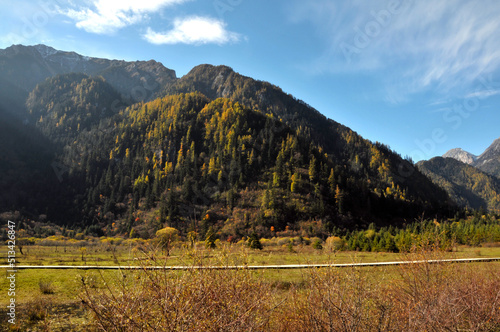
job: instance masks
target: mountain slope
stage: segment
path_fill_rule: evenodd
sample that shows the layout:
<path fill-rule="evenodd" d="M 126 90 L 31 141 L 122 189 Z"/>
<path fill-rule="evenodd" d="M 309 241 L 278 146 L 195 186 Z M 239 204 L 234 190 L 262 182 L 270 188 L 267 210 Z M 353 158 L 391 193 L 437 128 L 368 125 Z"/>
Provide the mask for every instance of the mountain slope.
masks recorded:
<path fill-rule="evenodd" d="M 452 158 L 465 163 L 469 165 L 474 166 L 484 172 L 497 177 L 500 178 L 500 138 L 492 143 L 481 155 L 477 156 L 470 153 L 459 148 L 450 150 L 443 155 L 444 158 Z"/>
<path fill-rule="evenodd" d="M 117 91 L 101 77 L 92 78 L 84 74 L 74 73 L 52 77 L 41 83 L 30 93 L 26 103 L 29 118 L 33 123 L 37 123 L 38 128 L 48 137 L 55 141 L 67 141 L 77 136 L 79 132 L 86 130 L 97 124 L 103 119 L 113 116 L 119 109 L 125 107 L 126 103 Z"/>
<path fill-rule="evenodd" d="M 28 96 L 28 92 L 20 88 L 6 80 L 0 76 L 0 107 L 5 111 L 15 114 L 20 117 L 24 116 L 25 102 Z"/>
<path fill-rule="evenodd" d="M 398 186 L 405 189 L 408 195 L 417 200 L 426 201 L 436 206 L 441 205 L 446 205 L 447 197 L 446 193 L 435 185 L 408 162 L 382 144 L 375 144 L 363 138 L 350 129 L 326 117 L 305 103 L 284 92 L 278 87 L 266 82 L 259 81 L 240 75 L 227 66 L 221 66 L 201 65 L 194 68 L 186 75 L 175 82 L 167 86 L 165 94 L 173 94 L 198 91 L 212 99 L 223 97 L 236 101 L 249 108 L 261 111 L 271 115 L 283 121 L 299 134 L 307 137 L 324 150 L 335 164 L 344 166 L 356 177 L 362 177 L 375 183 L 379 191 L 385 191 L 387 187 Z"/>
<path fill-rule="evenodd" d="M 478 158 L 474 165 L 481 170 L 496 177 L 500 179 L 500 138 L 492 143 Z"/>
<path fill-rule="evenodd" d="M 251 229 L 257 229 L 261 235 L 271 235 L 270 230 L 302 229 L 310 235 L 325 235 L 332 231 L 333 227 L 352 227 L 372 222 L 389 223 L 415 217 L 423 212 L 436 213 L 430 206 L 409 196 L 405 189 L 393 184 L 380 191 L 362 177 L 357 177 L 346 168 L 336 164 L 305 136 L 299 135 L 283 122 L 224 98 L 211 100 L 198 92 L 169 96 L 146 103 L 133 105 L 115 117 L 110 131 L 103 134 L 95 129 L 80 135 L 72 146 L 82 147 L 79 160 L 65 163 L 72 165 L 70 171 L 83 189 L 78 205 L 83 206 L 86 222 L 104 225 L 118 219 L 116 232 L 129 232 L 133 229 L 144 236 L 165 223 L 184 231 L 195 230 L 204 234 L 211 226 L 225 237 L 248 235 Z"/>
<path fill-rule="evenodd" d="M 111 103 L 113 94 L 106 82 L 79 74 L 68 74 L 52 78 L 37 86 L 31 94 L 27 104 L 30 111 L 39 116 L 38 108 L 48 118 L 36 123 L 51 140 L 66 143 L 59 160 L 68 168 L 69 178 L 85 223 L 106 223 L 116 218 L 123 221 L 120 230 L 131 229 L 138 211 L 158 210 L 158 218 L 182 229 L 189 227 L 190 218 L 203 219 L 202 211 L 212 211 L 212 218 L 227 221 L 233 232 L 242 233 L 244 228 L 239 222 L 242 218 L 255 227 L 272 226 L 279 230 L 312 219 L 322 220 L 320 230 L 326 234 L 333 225 L 351 227 L 372 222 L 391 223 L 413 218 L 425 211 L 429 214 L 446 213 L 447 195 L 418 171 L 400 179 L 391 171 L 391 165 L 398 163 L 410 164 L 382 145 L 371 143 L 345 127 L 330 120 L 275 88 L 276 97 L 289 99 L 290 107 L 300 108 L 303 120 L 297 117 L 296 122 L 302 124 L 296 129 L 273 115 L 253 110 L 227 98 L 211 99 L 197 92 L 169 96 L 146 103 L 136 104 L 124 110 L 92 116 L 97 90 L 101 107 Z M 310 132 L 337 137 L 337 151 L 331 154 L 311 139 Z M 92 120 L 79 131 L 74 129 L 85 114 Z M 314 117 L 330 126 L 315 128 Z"/>
<path fill-rule="evenodd" d="M 58 75 L 38 85 L 29 95 L 26 106 L 17 104 L 17 101 L 8 98 L 7 92 L 19 92 L 19 88 L 9 84 L 9 89 L 0 94 L 0 178 L 0 211 L 11 210 L 19 210 L 31 218 L 47 213 L 56 222 L 74 222 L 80 208 L 73 203 L 80 188 L 78 183 L 72 181 L 70 172 L 71 166 L 62 160 L 76 159 L 81 152 L 77 149 L 72 149 L 76 137 L 101 124 L 104 120 L 112 118 L 118 111 L 120 107 L 125 107 L 120 94 L 101 78 L 91 78 L 84 74 L 73 74 Z M 26 111 L 19 112 L 20 108 Z"/>
<path fill-rule="evenodd" d="M 139 234 L 147 239 L 162 225 L 169 224 L 184 232 L 193 231 L 204 233 L 211 227 L 225 237 L 242 237 L 254 229 L 261 235 L 272 236 L 270 227 L 283 233 L 290 229 L 312 236 L 327 236 L 337 227 L 356 228 L 373 222 L 386 225 L 406 222 L 422 215 L 449 216 L 454 210 L 448 195 L 408 162 L 382 144 L 370 142 L 348 128 L 327 118 L 305 103 L 283 92 L 279 87 L 239 75 L 228 67 L 201 65 L 182 78 L 165 81 L 164 97 L 131 105 L 116 89 L 110 80 L 80 72 L 51 76 L 36 85 L 27 98 L 26 117 L 44 139 L 51 155 L 33 166 L 53 171 L 45 187 L 52 204 L 44 203 L 50 220 L 73 225 L 94 225 L 109 234 Z M 42 63 L 50 68 L 57 63 L 81 71 L 91 59 L 40 46 L 36 47 L 14 47 L 0 53 L 0 70 L 7 70 L 6 63 L 17 57 L 9 53 L 17 51 L 19 63 L 38 66 Z M 15 92 L 35 81 L 16 66 L 12 72 L 23 76 L 7 84 Z M 120 65 L 117 70 L 127 76 L 131 73 Z M 14 201 L 9 208 L 14 209 L 18 206 Z M 24 117 L 15 120 L 22 124 Z M 23 181 L 29 183 L 27 174 Z"/>
<path fill-rule="evenodd" d="M 163 88 L 166 84 L 176 80 L 176 76 L 174 71 L 166 68 L 155 60 L 130 62 L 119 60 L 110 60 L 83 56 L 73 52 L 60 51 L 44 45 L 28 46 L 15 45 L 0 51 L 0 78 L 23 90 L 27 93 L 34 89 L 37 84 L 42 82 L 46 79 L 60 74 L 75 73 L 82 73 L 92 76 L 101 76 L 119 92 L 130 99 L 137 101 L 150 99 L 155 93 Z"/>
<path fill-rule="evenodd" d="M 56 150 L 53 145 L 34 125 L 30 124 L 0 107 L 0 211 L 18 210 L 31 218 L 47 212 L 47 208 L 53 206 L 57 201 L 50 191 L 57 188 L 57 179 L 52 168 L 52 164 L 55 158 Z"/>
<path fill-rule="evenodd" d="M 440 212 L 430 196 L 416 196 L 392 180 L 388 166 L 390 153 L 383 145 L 369 145 L 370 164 L 365 168 L 357 156 L 347 165 L 337 163 L 305 133 L 295 130 L 275 117 L 246 107 L 226 98 L 211 99 L 199 93 L 174 95 L 104 113 L 119 95 L 106 81 L 81 74 L 66 74 L 47 79 L 30 93 L 27 106 L 38 128 L 58 148 L 55 159 L 62 169 L 57 186 L 64 196 L 54 200 L 66 202 L 64 210 L 56 207 L 49 211 L 49 216 L 65 215 L 64 222 L 85 225 L 97 224 L 105 228 L 115 222 L 115 232 L 122 234 L 134 231 L 146 238 L 157 226 L 167 223 L 184 231 L 194 227 L 203 233 L 212 227 L 228 236 L 245 236 L 250 227 L 264 234 L 272 227 L 281 231 L 289 227 L 300 229 L 306 227 L 311 219 L 316 220 L 311 232 L 317 235 L 328 235 L 334 227 L 353 227 L 374 222 L 386 224 L 414 218 L 424 212 L 432 215 Z M 148 217 L 147 226 L 136 220 L 144 218 L 144 213 L 156 215 L 158 219 Z M 360 138 L 351 133 L 353 141 Z"/>
<path fill-rule="evenodd" d="M 499 179 L 487 174 L 476 168 L 452 158 L 445 158 L 437 157 L 427 161 L 419 162 L 417 165 L 421 171 L 433 180 L 433 182 L 445 189 L 452 198 L 461 206 L 475 209 L 484 208 L 493 211 L 500 211 L 500 181 Z"/>

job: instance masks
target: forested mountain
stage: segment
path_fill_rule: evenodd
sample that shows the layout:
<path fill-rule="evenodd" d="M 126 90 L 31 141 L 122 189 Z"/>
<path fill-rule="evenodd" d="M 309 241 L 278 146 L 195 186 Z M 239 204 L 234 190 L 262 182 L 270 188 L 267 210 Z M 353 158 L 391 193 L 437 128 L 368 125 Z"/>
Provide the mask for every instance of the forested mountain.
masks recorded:
<path fill-rule="evenodd" d="M 384 145 L 366 140 L 345 126 L 328 119 L 305 103 L 285 93 L 278 87 L 237 74 L 231 68 L 203 65 L 195 68 L 183 78 L 165 82 L 162 97 L 146 102 L 135 103 L 118 90 L 115 84 L 104 76 L 89 76 L 83 71 L 50 77 L 35 86 L 25 97 L 26 103 L 15 112 L 5 112 L 5 126 L 16 132 L 3 148 L 10 161 L 3 164 L 6 174 L 14 174 L 20 184 L 10 193 L 12 197 L 32 197 L 32 201 L 8 200 L 0 201 L 1 211 L 21 209 L 30 211 L 31 215 L 46 214 L 48 219 L 59 223 L 82 227 L 91 226 L 96 235 L 105 233 L 149 237 L 160 227 L 170 225 L 184 232 L 195 231 L 202 235 L 212 230 L 225 238 L 238 238 L 255 230 L 261 235 L 298 230 L 317 236 L 329 235 L 337 228 L 353 228 L 374 222 L 387 225 L 403 223 L 423 214 L 430 216 L 451 215 L 455 210 L 447 194 L 405 160 Z M 59 56 L 58 51 L 37 47 L 29 49 L 43 58 Z M 13 94 L 24 95 L 18 85 L 4 80 Z M 5 105 L 16 105 L 6 94 L 1 94 Z M 38 194 L 31 194 L 29 187 L 32 182 L 36 184 Z M 23 133 L 31 133 L 27 139 L 22 140 Z M 4 176 L 2 186 L 9 186 Z M 6 54 L 0 52 L 0 61 Z"/>
<path fill-rule="evenodd" d="M 176 76 L 174 71 L 153 60 L 129 62 L 121 60 L 112 60 L 82 56 L 74 52 L 59 51 L 45 45 L 28 46 L 14 45 L 3 50 L 0 49 L 0 77 L 11 85 L 20 89 L 26 94 L 33 90 L 35 86 L 46 79 L 60 74 L 75 73 L 82 73 L 92 76 L 101 76 L 120 93 L 127 98 L 135 101 L 139 101 L 151 99 L 157 91 L 161 90 L 168 83 L 176 80 Z"/>
<path fill-rule="evenodd" d="M 449 194 L 459 205 L 473 209 L 478 209 L 482 208 L 497 212 L 500 212 L 500 179 L 483 172 L 479 169 L 452 158 L 447 158 L 437 157 L 427 161 L 419 162 L 417 165 L 422 172 L 432 179 L 434 183 L 445 189 Z"/>
<path fill-rule="evenodd" d="M 428 161 L 422 161 L 417 164 L 419 170 L 432 179 L 434 183 L 445 189 L 455 202 L 464 207 L 475 209 L 482 208 L 498 212 L 500 209 L 500 139 L 496 139 L 481 155 L 476 156 L 459 148 L 450 150 L 443 155 L 443 158 L 439 157 L 434 158 Z"/>
<path fill-rule="evenodd" d="M 78 187 L 78 206 L 82 206 L 82 217 L 89 223 L 99 223 L 102 227 L 115 221 L 116 232 L 128 232 L 133 229 L 142 236 L 166 223 L 182 230 L 195 230 L 204 234 L 211 226 L 226 237 L 247 235 L 249 229 L 258 229 L 261 234 L 270 232 L 271 226 L 277 231 L 283 231 L 289 227 L 303 227 L 309 229 L 312 235 L 328 234 L 334 227 L 345 227 L 377 221 L 387 223 L 414 217 L 421 212 L 436 213 L 438 208 L 408 194 L 405 188 L 359 177 L 345 166 L 336 164 L 305 136 L 298 134 L 287 125 L 271 116 L 245 108 L 241 104 L 222 97 L 213 101 L 198 92 L 164 97 L 145 104 L 135 104 L 116 115 L 104 132 L 102 124 L 79 136 L 65 151 L 63 163 L 68 166 L 73 188 Z M 146 211 L 154 212 L 143 221 L 143 216 Z"/>
<path fill-rule="evenodd" d="M 92 78 L 84 74 L 78 73 L 59 75 L 39 84 L 29 95 L 25 104 L 28 110 L 28 118 L 48 137 L 55 142 L 66 143 L 73 139 L 81 132 L 90 129 L 93 125 L 98 125 L 101 120 L 112 116 L 118 111 L 129 103 L 123 100 L 119 93 L 101 77 Z"/>
<path fill-rule="evenodd" d="M 417 199 L 429 202 L 446 202 L 447 198 L 443 190 L 437 188 L 408 161 L 403 159 L 383 144 L 370 142 L 348 128 L 326 117 L 303 101 L 296 99 L 292 96 L 283 92 L 280 88 L 271 84 L 240 75 L 227 66 L 200 65 L 194 68 L 186 75 L 167 87 L 164 94 L 171 94 L 198 91 L 212 99 L 222 97 L 237 101 L 248 108 L 261 111 L 267 114 L 271 114 L 276 118 L 285 123 L 298 133 L 310 139 L 324 151 L 335 164 L 342 165 L 353 177 L 360 178 L 374 182 L 379 191 L 383 191 L 392 186 L 403 188 L 407 194 Z"/>
<path fill-rule="evenodd" d="M 443 157 L 448 158 L 446 157 L 452 158 L 458 160 L 475 167 L 484 172 L 494 176 L 500 179 L 500 138 L 492 143 L 481 155 L 477 156 L 458 148 L 459 149 L 453 149 L 445 153 Z"/>
<path fill-rule="evenodd" d="M 8 89 L 2 91 L 2 102 L 0 102 L 0 185 L 2 189 L 0 196 L 0 211 L 19 210 L 25 215 L 31 218 L 47 214 L 55 221 L 70 223 L 74 221 L 75 214 L 80 213 L 74 203 L 76 192 L 70 181 L 63 181 L 63 175 L 67 176 L 71 169 L 61 162 L 75 138 L 114 114 L 120 108 L 126 106 L 120 94 L 101 78 L 91 78 L 83 74 L 68 74 L 48 79 L 36 87 L 27 97 L 26 105 L 18 105 L 15 99 L 8 99 L 8 92 L 19 92 L 19 88 L 10 85 Z"/>

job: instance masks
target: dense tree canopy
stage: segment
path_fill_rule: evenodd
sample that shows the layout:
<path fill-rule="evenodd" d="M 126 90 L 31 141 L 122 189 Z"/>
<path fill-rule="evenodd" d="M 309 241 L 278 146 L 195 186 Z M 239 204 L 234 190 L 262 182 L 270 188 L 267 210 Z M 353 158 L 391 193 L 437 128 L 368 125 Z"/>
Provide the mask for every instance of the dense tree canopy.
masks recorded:
<path fill-rule="evenodd" d="M 367 141 L 348 128 L 326 118 L 306 104 L 284 93 L 277 87 L 243 77 L 225 68 L 211 86 L 204 84 L 218 67 L 200 67 L 172 86 L 166 96 L 144 103 L 128 104 L 105 80 L 80 74 L 56 76 L 37 86 L 28 98 L 27 111 L 38 131 L 54 146 L 49 168 L 53 168 L 55 175 L 47 183 L 56 197 L 57 204 L 37 213 L 47 213 L 49 219 L 65 224 L 96 227 L 109 233 L 152 238 L 160 228 L 170 227 L 205 238 L 210 228 L 216 237 L 239 238 L 254 233 L 258 236 L 301 229 L 309 235 L 326 237 L 336 229 L 366 226 L 372 222 L 383 225 L 404 223 L 424 213 L 431 216 L 453 215 L 454 211 L 445 192 L 433 184 L 408 161 L 403 159 L 384 145 Z"/>

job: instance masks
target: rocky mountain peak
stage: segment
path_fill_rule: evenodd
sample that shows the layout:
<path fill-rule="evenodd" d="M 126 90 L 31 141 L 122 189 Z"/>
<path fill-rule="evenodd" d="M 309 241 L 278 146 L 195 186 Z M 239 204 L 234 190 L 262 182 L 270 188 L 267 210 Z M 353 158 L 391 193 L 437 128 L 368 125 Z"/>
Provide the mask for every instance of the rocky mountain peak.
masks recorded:
<path fill-rule="evenodd" d="M 497 138 L 480 156 L 476 156 L 470 153 L 459 148 L 453 149 L 445 153 L 442 157 L 448 158 L 452 158 L 456 160 L 460 161 L 466 164 L 473 166 L 486 173 L 500 178 L 500 138 Z"/>
<path fill-rule="evenodd" d="M 39 44 L 35 46 L 34 47 L 44 59 L 59 52 L 59 51 L 53 48 L 42 44 Z"/>
<path fill-rule="evenodd" d="M 460 148 L 456 148 L 450 150 L 443 155 L 444 158 L 452 158 L 462 162 L 466 164 L 471 165 L 475 163 L 478 157 Z"/>

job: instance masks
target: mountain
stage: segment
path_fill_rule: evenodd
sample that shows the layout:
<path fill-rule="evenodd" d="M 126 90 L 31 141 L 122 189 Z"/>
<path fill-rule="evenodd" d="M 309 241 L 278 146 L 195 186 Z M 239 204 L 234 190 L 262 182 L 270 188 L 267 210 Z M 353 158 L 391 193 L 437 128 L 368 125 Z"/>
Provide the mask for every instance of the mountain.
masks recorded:
<path fill-rule="evenodd" d="M 104 118 L 110 117 L 121 108 L 127 105 L 120 94 L 106 81 L 101 77 L 92 78 L 84 74 L 78 73 L 72 73 L 52 77 L 37 85 L 35 89 L 30 93 L 26 101 L 26 105 L 28 112 L 28 119 L 37 124 L 38 128 L 48 137 L 55 141 L 73 139 L 82 131 L 87 130 L 96 125 Z"/>
<path fill-rule="evenodd" d="M 11 112 L 16 114 L 16 110 L 24 110 L 25 102 L 28 96 L 28 92 L 6 80 L 2 77 L 0 77 L 0 106 L 3 110 Z"/>
<path fill-rule="evenodd" d="M 53 185 L 57 180 L 52 169 L 52 163 L 55 157 L 56 150 L 52 142 L 48 139 L 33 125 L 23 120 L 0 106 L 0 212 L 18 210 L 31 218 L 46 213 L 48 208 L 57 204 L 57 199 L 52 193 L 52 189 L 57 189 L 57 184 Z M 60 191 L 56 196 L 64 192 Z"/>
<path fill-rule="evenodd" d="M 308 236 L 327 236 L 339 228 L 356 228 L 373 222 L 386 225 L 404 223 L 422 215 L 447 216 L 454 214 L 455 207 L 446 193 L 406 160 L 383 144 L 370 142 L 348 128 L 326 117 L 305 103 L 284 92 L 277 86 L 240 75 L 227 66 L 200 65 L 178 80 L 173 76 L 165 80 L 156 98 L 136 103 L 104 75 L 95 75 L 87 68 L 116 61 L 90 58 L 41 46 L 34 47 L 14 46 L 0 53 L 0 71 L 7 71 L 5 59 L 11 62 L 13 71 L 1 80 L 13 92 L 26 99 L 23 109 L 16 113 L 5 112 L 5 125 L 23 129 L 20 133 L 33 132 L 36 142 L 14 140 L 4 147 L 6 155 L 18 156 L 22 163 L 6 163 L 5 175 L 18 169 L 15 174 L 20 184 L 10 195 L 22 199 L 0 202 L 0 211 L 25 208 L 22 198 L 29 189 L 32 174 L 38 174 L 37 203 L 30 203 L 33 215 L 47 214 L 49 220 L 83 228 L 92 226 L 97 235 L 107 234 L 151 237 L 159 227 L 166 224 L 179 228 L 182 232 L 197 231 L 203 236 L 211 228 L 223 238 L 247 236 L 252 229 L 262 236 L 272 236 L 271 229 L 281 232 L 292 230 Z M 35 81 L 22 66 L 60 66 L 80 72 L 40 75 Z M 126 70 L 131 63 L 115 66 L 131 82 L 140 79 Z M 0 106 L 19 103 L 3 93 Z M 46 77 L 23 94 L 24 89 L 45 75 Z M 42 158 L 35 157 L 37 151 L 48 151 Z"/>
<path fill-rule="evenodd" d="M 479 157 L 474 155 L 459 148 L 450 150 L 441 157 L 437 157 L 427 161 L 422 161 L 417 164 L 419 170 L 430 178 L 436 184 L 445 189 L 452 199 L 461 206 L 475 209 L 484 208 L 493 211 L 500 211 L 500 139 L 496 139 Z"/>
<path fill-rule="evenodd" d="M 255 229 L 262 235 L 270 236 L 271 227 L 278 231 L 289 229 L 303 230 L 308 236 L 329 234 L 335 227 L 352 227 L 373 222 L 388 224 L 414 218 L 422 212 L 439 213 L 429 197 L 416 197 L 398 185 L 385 183 L 375 177 L 367 178 L 345 166 L 337 164 L 305 135 L 299 134 L 283 122 L 261 112 L 252 110 L 226 98 L 210 99 L 198 92 L 168 96 L 146 103 L 135 104 L 117 114 L 105 133 L 101 125 L 81 135 L 65 150 L 65 156 L 73 155 L 75 159 L 67 158 L 63 161 L 80 189 L 77 206 L 83 207 L 82 216 L 90 223 L 97 223 L 103 226 L 115 222 L 116 232 L 137 232 L 142 237 L 151 236 L 151 231 L 166 223 L 185 232 L 192 230 L 205 234 L 211 227 L 224 237 L 248 235 L 249 229 Z M 437 193 L 441 190 L 434 186 Z"/>
<path fill-rule="evenodd" d="M 478 158 L 474 165 L 478 168 L 487 173 L 500 178 L 500 138 L 492 143 Z"/>
<path fill-rule="evenodd" d="M 187 74 L 173 83 L 167 85 L 163 95 L 167 95 L 199 91 L 211 99 L 226 98 L 236 101 L 249 108 L 269 114 L 285 123 L 298 133 L 305 136 L 323 149 L 337 165 L 342 165 L 356 177 L 362 177 L 376 186 L 379 192 L 394 186 L 402 188 L 415 199 L 431 202 L 435 205 L 441 203 L 446 205 L 447 198 L 445 193 L 434 185 L 409 162 L 383 144 L 368 141 L 349 128 L 329 119 L 306 103 L 284 92 L 278 87 L 267 82 L 260 81 L 238 74 L 229 67 L 225 66 L 199 65 L 193 69 Z"/>
<path fill-rule="evenodd" d="M 28 93 L 47 78 L 60 74 L 75 73 L 82 73 L 92 76 L 101 76 L 121 94 L 131 100 L 138 101 L 151 99 L 157 91 L 163 89 L 166 84 L 176 80 L 175 71 L 166 68 L 160 63 L 153 60 L 129 62 L 121 60 L 112 60 L 83 56 L 73 52 L 60 51 L 45 45 L 28 46 L 14 45 L 5 49 L 0 49 L 0 75 L 3 81 Z"/>
<path fill-rule="evenodd" d="M 496 212 L 500 211 L 500 179 L 483 172 L 477 168 L 452 158 L 435 157 L 428 161 L 422 161 L 417 164 L 419 170 L 432 179 L 433 182 L 446 190 L 452 199 L 461 206 L 471 209 L 478 209 L 482 208 Z"/>
<path fill-rule="evenodd" d="M 47 213 L 56 221 L 70 219 L 79 212 L 74 206 L 76 183 L 66 180 L 71 169 L 62 162 L 64 155 L 67 159 L 72 156 L 68 149 L 78 135 L 86 132 L 100 123 L 103 119 L 110 118 L 122 107 L 126 105 L 120 94 L 100 77 L 92 78 L 84 74 L 72 73 L 49 78 L 40 84 L 30 93 L 26 95 L 26 105 L 21 105 L 9 98 L 7 92 L 18 92 L 20 88 L 10 85 L 11 89 L 0 93 L 0 153 L 0 186 L 2 190 L 0 196 L 0 211 L 11 210 L 19 210 L 32 219 Z M 13 113 L 12 108 L 18 110 Z"/>
<path fill-rule="evenodd" d="M 476 156 L 459 148 L 450 150 L 443 155 L 443 158 L 452 158 L 456 160 L 460 161 L 466 164 L 476 167 L 480 170 L 486 173 L 494 176 L 500 179 L 500 138 L 492 143 L 480 156 Z"/>
<path fill-rule="evenodd" d="M 462 162 L 469 165 L 474 165 L 478 157 L 460 148 L 456 148 L 448 151 L 441 157 L 446 158 L 452 158 L 454 159 Z"/>

